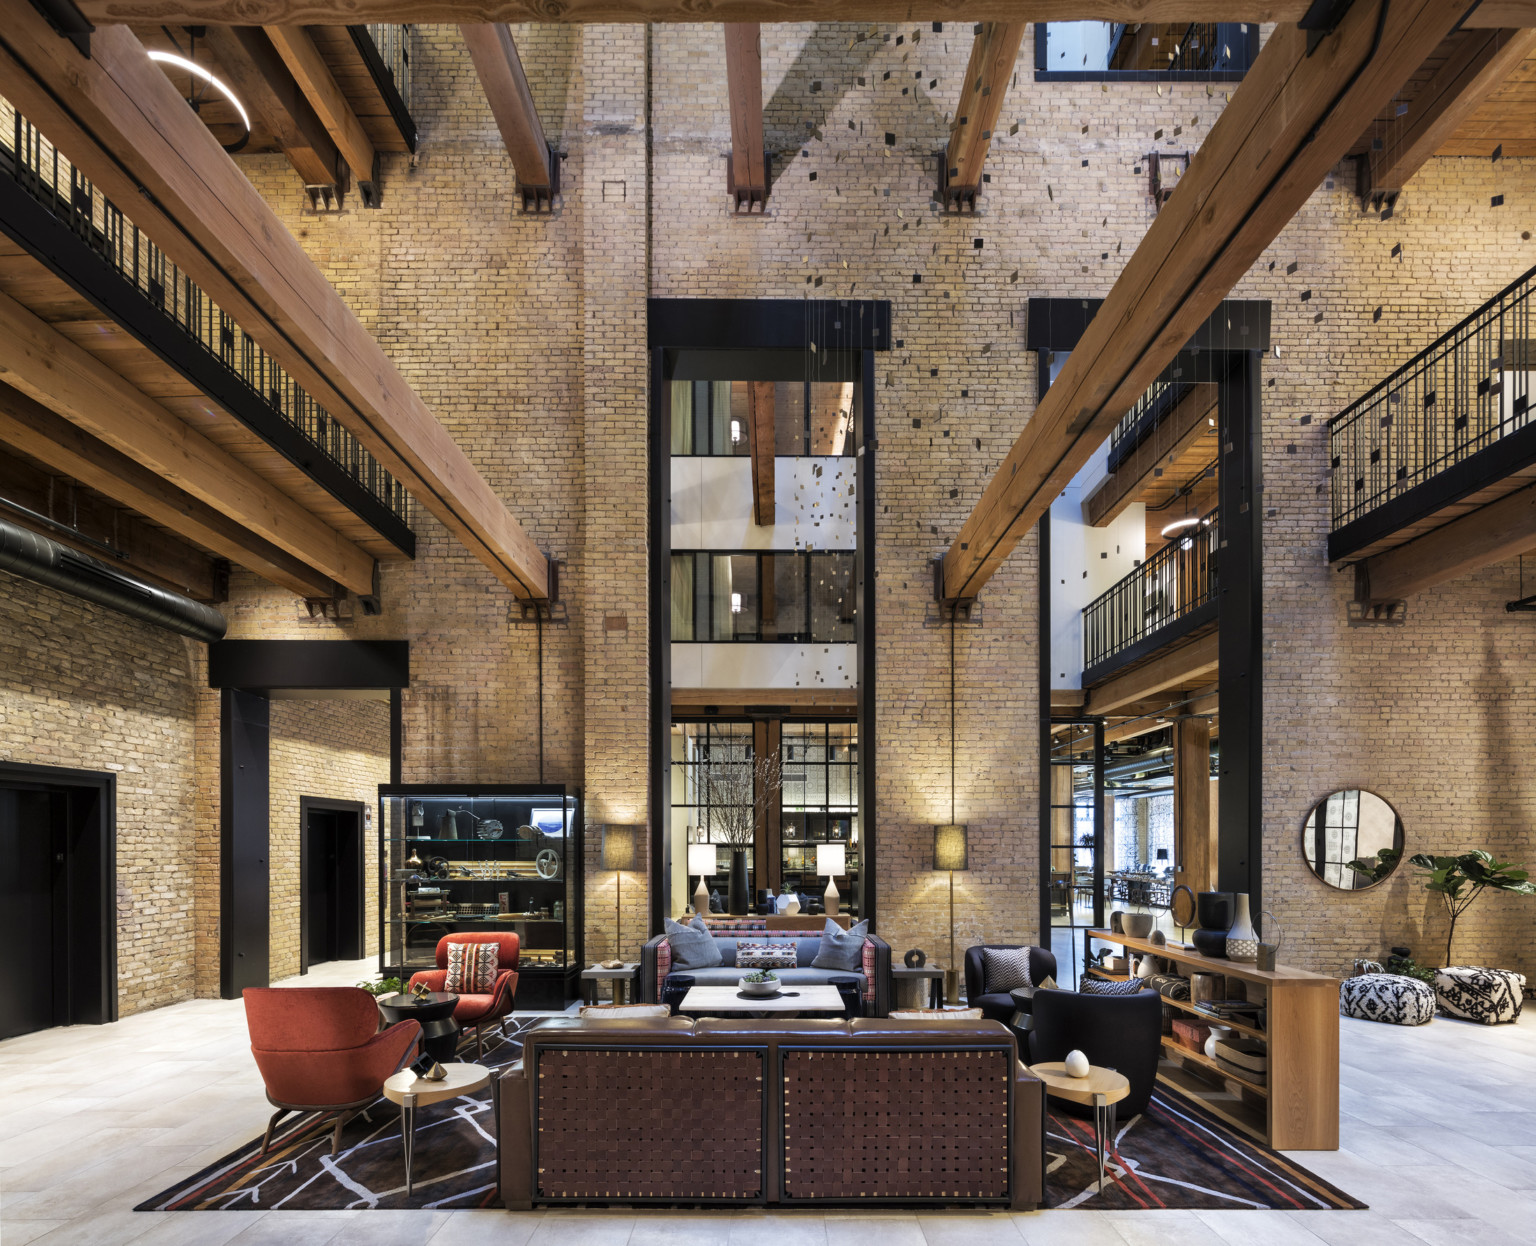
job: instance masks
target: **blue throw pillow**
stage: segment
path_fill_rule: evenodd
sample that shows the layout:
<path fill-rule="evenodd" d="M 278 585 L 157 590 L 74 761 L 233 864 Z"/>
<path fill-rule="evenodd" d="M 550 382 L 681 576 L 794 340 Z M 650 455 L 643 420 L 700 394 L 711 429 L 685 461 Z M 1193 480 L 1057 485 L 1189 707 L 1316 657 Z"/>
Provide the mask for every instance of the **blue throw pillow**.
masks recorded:
<path fill-rule="evenodd" d="M 818 951 L 812 962 L 813 968 L 853 972 L 862 971 L 863 949 L 868 929 L 867 919 L 844 931 L 833 920 L 827 919 Z"/>
<path fill-rule="evenodd" d="M 684 971 L 717 967 L 723 963 L 721 951 L 702 919 L 696 916 L 690 924 L 684 925 L 669 918 L 665 922 L 665 933 L 672 952 L 672 971 Z"/>

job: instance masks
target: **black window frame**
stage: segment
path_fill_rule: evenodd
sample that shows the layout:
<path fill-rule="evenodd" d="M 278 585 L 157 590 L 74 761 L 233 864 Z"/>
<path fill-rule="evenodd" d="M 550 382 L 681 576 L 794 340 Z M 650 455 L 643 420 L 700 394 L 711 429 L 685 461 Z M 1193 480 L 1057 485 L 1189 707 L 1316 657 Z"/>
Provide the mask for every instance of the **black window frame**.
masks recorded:
<path fill-rule="evenodd" d="M 1241 82 L 1254 63 L 1260 50 L 1259 22 L 1215 23 L 1219 26 L 1238 27 L 1246 55 L 1246 65 L 1240 69 L 1181 70 L 1052 70 L 1048 68 L 1048 43 L 1046 26 L 1056 23 L 1036 22 L 1034 26 L 1035 66 L 1035 82 Z M 1228 44 L 1236 42 L 1229 37 Z"/>
<path fill-rule="evenodd" d="M 721 450 L 714 445 L 714 379 L 692 379 L 685 382 L 693 386 L 693 449 L 683 454 L 669 449 L 669 457 L 673 459 L 702 458 L 750 458 L 750 448 L 744 440 L 741 445 L 746 448 L 729 447 Z M 853 417 L 847 430 L 843 453 L 838 455 L 813 454 L 807 449 L 811 444 L 813 436 L 811 390 L 812 384 L 843 384 L 847 382 L 818 379 L 775 383 L 802 384 L 802 427 L 799 434 L 802 453 L 788 455 L 777 452 L 777 435 L 775 442 L 775 457 L 818 459 L 856 459 L 862 441 L 860 421 Z M 707 412 L 703 419 L 701 434 L 698 397 L 701 391 L 707 395 Z M 860 407 L 860 381 L 854 380 L 854 412 Z M 703 450 L 696 448 L 702 439 L 707 448 Z M 737 378 L 749 382 L 750 378 Z"/>
<path fill-rule="evenodd" d="M 671 549 L 670 558 L 705 556 L 706 561 L 703 565 L 710 580 L 709 591 L 701 596 L 696 562 L 692 607 L 693 635 L 689 638 L 671 637 L 673 643 L 727 644 L 857 644 L 858 615 L 857 590 L 858 550 L 801 548 L 788 550 L 768 549 Z M 755 557 L 757 570 L 757 616 L 754 634 L 720 639 L 713 635 L 713 610 L 700 604 L 713 601 L 713 559 L 718 557 Z M 800 559 L 804 565 L 802 626 L 791 638 L 780 634 L 764 637 L 761 609 L 764 557 Z M 812 626 L 815 619 L 814 584 L 817 560 L 823 558 L 842 558 L 847 560 L 847 594 L 854 596 L 849 618 L 838 618 L 838 624 L 850 633 L 846 639 L 818 636 Z M 699 637 L 701 619 L 711 634 Z"/>

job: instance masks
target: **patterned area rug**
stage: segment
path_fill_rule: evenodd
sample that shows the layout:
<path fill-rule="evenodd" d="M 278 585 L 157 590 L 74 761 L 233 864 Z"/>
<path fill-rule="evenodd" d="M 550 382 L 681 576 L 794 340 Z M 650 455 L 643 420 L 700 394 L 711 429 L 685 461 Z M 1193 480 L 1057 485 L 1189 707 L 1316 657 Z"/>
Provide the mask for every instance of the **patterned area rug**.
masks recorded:
<path fill-rule="evenodd" d="M 1099 1185 L 1092 1122 L 1063 1114 L 1048 1099 L 1046 1205 L 1055 1208 L 1120 1209 L 1261 1209 L 1314 1210 L 1363 1209 L 1366 1205 L 1277 1153 L 1242 1136 L 1184 1098 L 1157 1087 L 1146 1112 L 1119 1125 L 1102 1190 Z"/>
<path fill-rule="evenodd" d="M 332 1118 L 291 1118 L 279 1128 L 268 1155 L 260 1157 L 260 1137 L 135 1209 L 149 1211 L 404 1209 L 498 1207 L 495 1128 L 489 1089 L 475 1094 L 418 1109 L 412 1197 L 405 1194 L 399 1107 L 381 1098 L 346 1127 L 338 1156 L 331 1156 Z M 1103 1190 L 1099 1189 L 1091 1122 L 1052 1112 L 1047 1121 L 1047 1206 L 1059 1208 L 1113 1208 L 1344 1209 L 1364 1206 L 1328 1183 L 1269 1150 L 1243 1138 L 1179 1096 L 1157 1092 L 1147 1113 L 1120 1125 Z M 522 1044 L 515 1035 L 543 1018 L 527 1017 L 508 1024 L 509 1038 L 487 1049 L 483 1064 L 499 1069 L 520 1057 Z M 473 1060 L 473 1044 L 462 1058 Z"/>

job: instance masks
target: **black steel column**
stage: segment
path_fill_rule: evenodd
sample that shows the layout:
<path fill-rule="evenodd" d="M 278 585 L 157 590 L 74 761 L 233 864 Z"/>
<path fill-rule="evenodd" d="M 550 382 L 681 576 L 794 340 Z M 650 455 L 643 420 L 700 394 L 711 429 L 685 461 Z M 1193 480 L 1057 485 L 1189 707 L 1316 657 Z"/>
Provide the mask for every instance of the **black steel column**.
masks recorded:
<path fill-rule="evenodd" d="M 403 754 L 403 703 L 402 690 L 394 687 L 390 692 L 390 784 L 397 785 L 402 784 Z"/>
<path fill-rule="evenodd" d="M 650 410 L 648 456 L 649 518 L 649 597 L 650 761 L 648 791 L 650 834 L 649 862 L 650 932 L 661 932 L 666 914 L 665 891 L 670 879 L 669 829 L 671 817 L 671 669 L 670 665 L 671 621 L 671 539 L 670 512 L 671 416 L 665 374 L 665 351 L 657 346 L 650 351 Z"/>
<path fill-rule="evenodd" d="M 859 916 L 870 920 L 870 931 L 876 931 L 878 880 L 876 832 L 876 488 L 875 352 L 867 348 L 861 352 L 861 430 L 856 465 L 856 649 L 859 782 Z"/>
<path fill-rule="evenodd" d="M 269 699 L 263 695 L 228 688 L 221 690 L 221 997 L 237 999 L 244 988 L 269 986 L 269 929 L 270 897 L 269 874 Z"/>
<path fill-rule="evenodd" d="M 1051 865 L 1052 779 L 1051 744 L 1051 630 L 1050 619 L 1051 597 L 1050 513 L 1048 508 L 1036 525 L 1038 578 L 1037 589 L 1037 662 L 1039 781 L 1038 805 L 1039 831 L 1039 882 L 1038 945 L 1050 949 L 1052 930 L 1050 888 Z M 1068 900 L 1070 913 L 1071 893 L 1069 888 Z"/>
<path fill-rule="evenodd" d="M 1218 485 L 1220 536 L 1217 560 L 1218 583 L 1220 780 L 1218 798 L 1218 888 L 1225 891 L 1248 892 L 1254 913 L 1262 908 L 1262 666 L 1263 644 L 1262 577 L 1261 365 L 1257 351 L 1229 352 L 1229 368 L 1217 391 L 1220 434 Z"/>

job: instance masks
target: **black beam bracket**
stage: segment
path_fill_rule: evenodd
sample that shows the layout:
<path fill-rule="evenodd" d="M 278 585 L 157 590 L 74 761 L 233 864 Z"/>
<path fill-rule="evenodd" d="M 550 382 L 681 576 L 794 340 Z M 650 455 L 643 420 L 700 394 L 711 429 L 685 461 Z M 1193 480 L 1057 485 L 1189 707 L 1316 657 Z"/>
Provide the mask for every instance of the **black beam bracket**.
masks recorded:
<path fill-rule="evenodd" d="M 30 0 L 31 5 L 48 23 L 52 29 L 62 37 L 70 41 L 85 58 L 90 59 L 90 37 L 96 28 L 81 12 L 72 0 Z"/>

